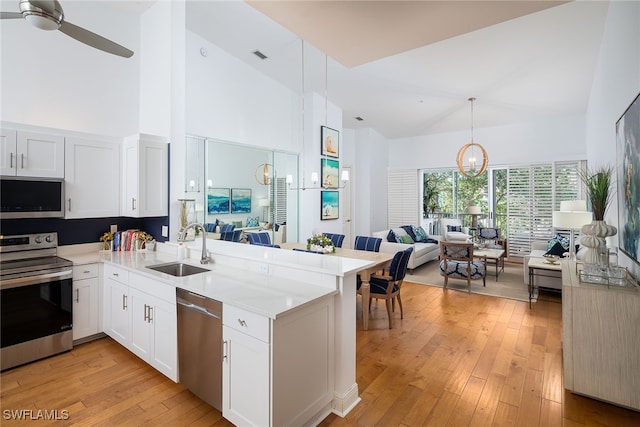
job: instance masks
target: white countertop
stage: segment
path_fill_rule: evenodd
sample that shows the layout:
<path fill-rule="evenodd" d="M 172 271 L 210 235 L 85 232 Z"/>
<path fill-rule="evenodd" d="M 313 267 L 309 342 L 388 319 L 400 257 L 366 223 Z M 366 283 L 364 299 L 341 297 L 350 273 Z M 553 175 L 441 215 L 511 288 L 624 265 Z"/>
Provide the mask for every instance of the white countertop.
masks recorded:
<path fill-rule="evenodd" d="M 187 244 L 190 249 L 190 257 L 182 262 L 206 268 L 212 271 L 184 277 L 177 277 L 146 268 L 153 265 L 177 261 L 176 244 L 159 244 L 155 252 L 115 252 L 101 253 L 93 245 L 82 248 L 59 248 L 59 255 L 72 261 L 77 265 L 95 262 L 105 262 L 117 265 L 134 272 L 213 299 L 274 319 L 290 311 L 295 310 L 317 299 L 338 293 L 338 289 L 332 289 L 240 268 L 215 263 L 217 254 L 263 263 L 340 276 L 359 270 L 369 265 L 368 261 L 243 244 L 233 242 L 207 241 L 214 263 L 201 266 L 198 261 L 201 251 L 201 239 Z"/>

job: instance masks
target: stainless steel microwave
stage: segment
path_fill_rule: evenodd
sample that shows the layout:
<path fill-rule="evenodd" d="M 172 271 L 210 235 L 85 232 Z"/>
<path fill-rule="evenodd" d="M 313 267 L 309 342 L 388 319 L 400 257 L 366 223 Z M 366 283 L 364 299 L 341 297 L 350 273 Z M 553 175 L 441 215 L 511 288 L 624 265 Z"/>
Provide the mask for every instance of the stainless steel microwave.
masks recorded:
<path fill-rule="evenodd" d="M 53 178 L 15 177 L 9 177 L 1 176 L 0 181 L 0 215 L 2 219 L 25 218 L 64 218 L 65 213 L 64 194 L 64 180 Z"/>

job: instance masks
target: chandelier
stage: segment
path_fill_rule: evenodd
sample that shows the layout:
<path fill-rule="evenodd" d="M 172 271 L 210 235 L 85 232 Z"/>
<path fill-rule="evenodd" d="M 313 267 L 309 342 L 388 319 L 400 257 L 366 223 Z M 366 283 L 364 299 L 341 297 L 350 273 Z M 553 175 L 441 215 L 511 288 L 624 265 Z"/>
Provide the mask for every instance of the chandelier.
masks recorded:
<path fill-rule="evenodd" d="M 481 145 L 474 142 L 474 137 L 473 132 L 474 128 L 473 123 L 473 103 L 476 99 L 474 96 L 468 99 L 471 104 L 471 142 L 466 144 L 459 149 L 457 156 L 457 164 L 458 168 L 462 174 L 468 177 L 476 177 L 482 174 L 487 169 L 488 163 L 488 156 L 486 150 Z M 482 156 L 480 164 L 475 153 L 477 153 Z M 466 159 L 464 158 L 468 151 L 470 153 Z"/>

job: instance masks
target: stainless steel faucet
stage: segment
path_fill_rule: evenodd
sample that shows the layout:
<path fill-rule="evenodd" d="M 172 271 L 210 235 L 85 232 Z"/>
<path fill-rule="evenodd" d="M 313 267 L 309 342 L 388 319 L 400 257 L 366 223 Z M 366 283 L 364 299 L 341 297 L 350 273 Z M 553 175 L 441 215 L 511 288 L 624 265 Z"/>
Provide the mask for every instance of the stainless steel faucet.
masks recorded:
<path fill-rule="evenodd" d="M 204 227 L 201 223 L 194 222 L 187 225 L 180 233 L 178 237 L 178 242 L 184 242 L 185 238 L 186 238 L 187 232 L 190 228 L 194 228 L 199 227 L 202 232 L 202 251 L 200 263 L 203 264 L 207 264 L 212 261 L 207 252 L 206 245 L 206 231 Z"/>

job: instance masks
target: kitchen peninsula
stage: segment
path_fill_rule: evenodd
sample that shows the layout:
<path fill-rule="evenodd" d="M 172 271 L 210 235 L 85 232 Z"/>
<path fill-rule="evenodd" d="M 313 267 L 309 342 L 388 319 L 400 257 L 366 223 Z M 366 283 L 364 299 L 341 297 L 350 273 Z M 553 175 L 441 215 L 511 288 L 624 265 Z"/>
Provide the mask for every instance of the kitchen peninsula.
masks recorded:
<path fill-rule="evenodd" d="M 158 244 L 156 252 L 109 253 L 101 255 L 104 266 L 104 332 L 126 346 L 126 342 L 111 331 L 113 306 L 124 307 L 126 298 L 119 295 L 110 302 L 107 275 L 113 273 L 131 294 L 142 288 L 142 294 L 160 298 L 171 294 L 167 289 L 181 288 L 223 302 L 223 341 L 227 341 L 244 318 L 231 319 L 226 317 L 240 313 L 264 327 L 265 332 L 243 331 L 242 339 L 252 336 L 263 359 L 254 364 L 253 353 L 234 358 L 233 350 L 223 363 L 252 363 L 248 370 L 252 374 L 244 384 L 224 383 L 223 415 L 235 424 L 284 425 L 317 424 L 331 412 L 344 416 L 359 400 L 355 372 L 356 273 L 369 265 L 367 261 L 218 241 L 207 241 L 208 250 L 215 263 L 203 266 L 212 271 L 184 277 L 176 277 L 152 270 L 146 267 L 176 260 L 176 247 L 171 244 Z M 175 380 L 177 363 L 169 357 L 150 357 L 148 363 Z M 198 266 L 200 242 L 198 238 L 189 248 L 194 257 L 185 261 Z M 162 331 L 158 339 L 175 339 L 175 329 Z M 175 320 L 165 315 L 164 325 L 175 324 Z M 161 347 L 176 349 L 175 345 Z M 129 349 L 139 355 L 137 348 Z"/>

